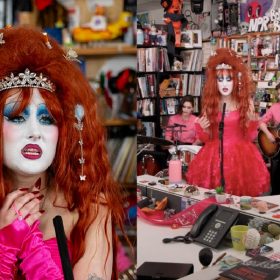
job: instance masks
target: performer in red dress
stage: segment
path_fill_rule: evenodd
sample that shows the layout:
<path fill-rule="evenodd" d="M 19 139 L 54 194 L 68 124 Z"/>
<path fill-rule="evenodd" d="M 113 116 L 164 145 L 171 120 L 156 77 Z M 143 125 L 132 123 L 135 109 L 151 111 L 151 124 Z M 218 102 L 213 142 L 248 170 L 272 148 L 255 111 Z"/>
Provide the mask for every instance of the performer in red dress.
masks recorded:
<path fill-rule="evenodd" d="M 205 145 L 196 156 L 191 163 L 187 172 L 186 178 L 188 183 L 211 189 L 221 185 L 220 155 L 219 150 L 219 122 L 221 121 L 223 104 L 226 103 L 226 109 L 224 121 L 224 132 L 223 136 L 225 192 L 239 196 L 243 195 L 258 196 L 269 190 L 269 173 L 261 155 L 253 141 L 257 135 L 258 121 L 251 98 L 253 90 L 250 72 L 247 67 L 243 62 L 241 58 L 237 57 L 235 52 L 229 49 L 221 48 L 223 49 L 217 49 L 215 55 L 211 56 L 208 62 L 206 75 L 207 79 L 204 88 L 202 104 L 202 114 L 195 126 L 197 131 L 198 137 Z"/>

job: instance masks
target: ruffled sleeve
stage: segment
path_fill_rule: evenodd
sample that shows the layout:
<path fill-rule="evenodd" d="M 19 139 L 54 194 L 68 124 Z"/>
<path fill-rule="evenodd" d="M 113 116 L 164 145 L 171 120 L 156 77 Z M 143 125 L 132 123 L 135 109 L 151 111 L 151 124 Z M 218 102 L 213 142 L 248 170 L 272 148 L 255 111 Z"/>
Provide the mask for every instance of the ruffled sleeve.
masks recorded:
<path fill-rule="evenodd" d="M 210 137 L 210 135 L 202 129 L 202 128 L 199 123 L 195 123 L 194 126 L 195 124 L 195 129 L 197 138 L 201 141 L 205 143 L 208 141 L 209 141 Z"/>
<path fill-rule="evenodd" d="M 0 280 L 10 280 L 14 279 L 14 275 L 16 270 L 17 255 L 19 252 L 23 241 L 27 234 L 29 233 L 30 229 L 29 225 L 27 224 L 25 220 L 19 221 L 17 218 L 13 223 L 5 227 L 0 230 Z"/>
<path fill-rule="evenodd" d="M 27 280 L 45 280 L 49 279 L 56 280 L 64 279 L 63 273 L 59 267 L 56 264 L 52 258 L 48 247 L 44 244 L 43 240 L 43 236 L 39 228 L 39 220 L 32 225 L 30 233 L 27 235 L 22 244 L 22 247 L 19 254 L 19 258 L 21 259 L 20 268 L 23 274 Z"/>

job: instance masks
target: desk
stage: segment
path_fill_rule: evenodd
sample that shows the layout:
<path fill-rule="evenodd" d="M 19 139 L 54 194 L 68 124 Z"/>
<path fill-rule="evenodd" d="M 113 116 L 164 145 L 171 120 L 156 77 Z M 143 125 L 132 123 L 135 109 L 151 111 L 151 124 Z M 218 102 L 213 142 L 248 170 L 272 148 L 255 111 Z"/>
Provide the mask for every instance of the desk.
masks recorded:
<path fill-rule="evenodd" d="M 153 225 L 144 220 L 137 218 L 137 266 L 139 267 L 143 262 L 148 261 L 163 262 L 194 263 L 194 274 L 181 278 L 188 280 L 208 280 L 215 279 L 218 274 L 218 266 L 212 266 L 207 269 L 201 270 L 202 266 L 199 261 L 198 256 L 200 250 L 206 246 L 196 243 L 189 244 L 179 243 L 174 243 L 166 244 L 162 243 L 162 239 L 168 237 L 173 237 L 179 235 L 185 235 L 190 229 L 190 227 L 186 228 L 173 229 L 169 227 L 159 226 Z M 153 181 L 157 182 L 159 178 L 148 175 L 142 175 L 137 178 L 138 184 L 170 194 L 167 188 L 159 184 L 150 187 L 147 183 Z M 243 260 L 247 260 L 248 258 L 245 253 L 234 250 L 231 248 L 220 248 L 216 249 L 212 249 L 213 253 L 213 261 L 224 252 L 227 252 L 227 255 L 231 255 Z M 272 221 L 278 223 L 280 222 L 279 220 L 272 218 L 273 213 L 269 211 L 265 214 L 260 214 L 254 209 L 244 211 L 241 211 L 237 205 L 233 204 L 234 205 L 223 205 L 230 207 L 235 208 L 247 215 L 254 217 L 258 216 Z M 280 195 L 276 196 L 272 196 L 258 197 L 258 199 L 274 203 L 279 203 L 280 199 Z M 268 245 L 274 247 L 274 252 L 280 251 L 280 241 L 278 240 Z M 203 192 L 207 189 L 199 188 L 201 194 L 192 198 L 199 200 L 204 198 Z M 175 192 L 176 197 L 183 196 L 183 192 Z M 234 196 L 234 201 L 238 201 L 240 197 Z"/>

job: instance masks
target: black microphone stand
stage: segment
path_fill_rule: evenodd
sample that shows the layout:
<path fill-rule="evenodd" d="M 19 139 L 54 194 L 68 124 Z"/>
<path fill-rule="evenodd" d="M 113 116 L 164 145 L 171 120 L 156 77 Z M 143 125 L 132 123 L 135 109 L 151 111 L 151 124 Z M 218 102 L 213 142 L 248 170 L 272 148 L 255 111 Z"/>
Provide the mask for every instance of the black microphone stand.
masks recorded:
<path fill-rule="evenodd" d="M 223 103 L 222 116 L 221 120 L 219 124 L 219 147 L 220 165 L 220 173 L 221 177 L 220 180 L 220 184 L 224 192 L 225 188 L 225 184 L 224 171 L 224 155 L 223 144 L 224 124 L 224 120 L 226 107 L 226 103 Z"/>

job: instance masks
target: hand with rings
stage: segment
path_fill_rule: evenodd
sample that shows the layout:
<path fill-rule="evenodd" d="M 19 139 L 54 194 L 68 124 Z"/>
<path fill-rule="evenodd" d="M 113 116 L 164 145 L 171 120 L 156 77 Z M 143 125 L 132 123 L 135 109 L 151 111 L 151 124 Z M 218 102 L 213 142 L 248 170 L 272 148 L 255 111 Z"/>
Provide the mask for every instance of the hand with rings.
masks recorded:
<path fill-rule="evenodd" d="M 25 219 L 28 225 L 32 225 L 42 214 L 39 208 L 40 202 L 44 195 L 40 195 L 39 190 L 34 190 L 31 188 L 21 188 L 8 194 L 5 199 L 1 209 L 0 210 L 0 229 L 12 223 L 16 219 L 21 220 Z"/>

